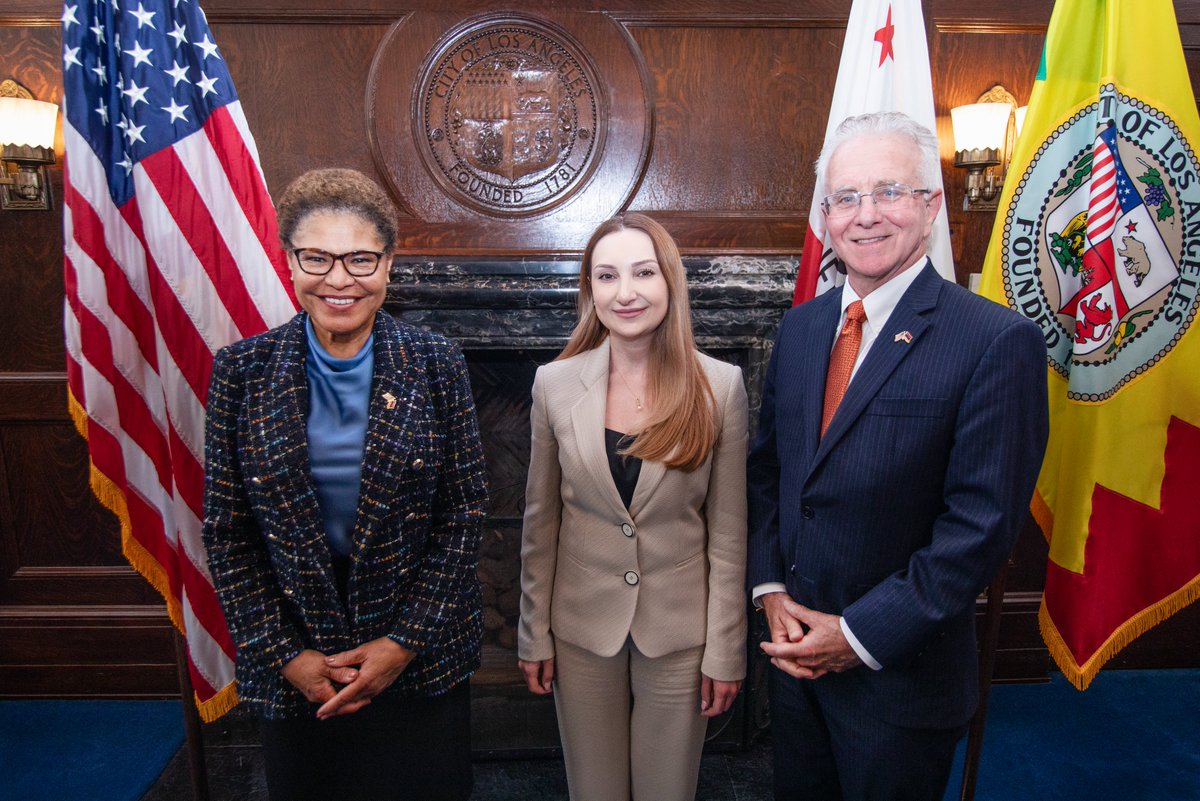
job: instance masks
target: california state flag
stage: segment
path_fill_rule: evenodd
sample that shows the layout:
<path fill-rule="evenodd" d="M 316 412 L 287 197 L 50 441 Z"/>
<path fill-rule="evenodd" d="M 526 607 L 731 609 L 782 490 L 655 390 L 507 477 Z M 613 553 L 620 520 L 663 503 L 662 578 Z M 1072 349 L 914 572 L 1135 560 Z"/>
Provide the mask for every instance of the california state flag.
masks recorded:
<path fill-rule="evenodd" d="M 850 14 L 825 136 L 826 142 L 845 117 L 876 111 L 900 111 L 937 133 L 924 21 L 919 0 L 854 0 Z M 835 258 L 827 238 L 821 203 L 825 190 L 817 185 L 810 209 L 809 221 L 793 303 L 797 304 L 842 284 L 844 277 L 835 268 Z M 944 202 L 934 223 L 929 252 L 934 266 L 947 280 L 955 280 L 947 214 Z M 940 173 L 930 188 L 942 189 Z"/>

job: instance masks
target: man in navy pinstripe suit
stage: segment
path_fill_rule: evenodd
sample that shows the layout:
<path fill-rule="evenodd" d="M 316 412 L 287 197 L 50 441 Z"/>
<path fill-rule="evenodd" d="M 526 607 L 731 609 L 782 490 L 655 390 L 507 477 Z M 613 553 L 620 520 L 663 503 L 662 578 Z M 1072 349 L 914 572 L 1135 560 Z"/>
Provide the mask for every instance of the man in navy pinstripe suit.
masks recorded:
<path fill-rule="evenodd" d="M 1039 329 L 1016 313 L 941 279 L 924 254 L 934 217 L 942 202 L 936 137 L 903 114 L 879 113 L 846 119 L 827 144 L 817 164 L 817 181 L 829 193 L 823 204 L 833 248 L 846 270 L 846 285 L 789 311 L 780 327 L 764 387 L 758 436 L 749 460 L 749 585 L 768 622 L 771 639 L 760 646 L 771 658 L 770 685 L 776 798 L 839 801 L 942 798 L 956 745 L 979 700 L 973 602 L 1009 553 L 1023 523 L 1047 439 L 1046 353 Z"/>

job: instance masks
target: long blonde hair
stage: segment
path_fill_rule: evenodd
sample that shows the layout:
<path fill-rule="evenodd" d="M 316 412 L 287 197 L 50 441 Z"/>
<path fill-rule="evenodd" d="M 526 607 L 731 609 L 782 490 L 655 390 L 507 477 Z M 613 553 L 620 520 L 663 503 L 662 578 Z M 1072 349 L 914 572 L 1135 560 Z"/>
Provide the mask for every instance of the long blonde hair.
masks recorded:
<path fill-rule="evenodd" d="M 609 334 L 596 314 L 590 280 L 594 250 L 601 239 L 611 233 L 631 229 L 646 233 L 653 243 L 657 260 L 668 289 L 668 310 L 665 318 L 652 335 L 647 394 L 655 410 L 641 431 L 627 453 L 645 460 L 662 461 L 669 468 L 693 471 L 704 463 L 716 440 L 715 402 L 711 387 L 696 352 L 688 298 L 686 273 L 677 247 L 671 236 L 659 223 L 640 213 L 628 212 L 603 222 L 591 236 L 583 255 L 579 278 L 578 321 L 564 349 L 557 359 L 564 359 L 598 347 Z"/>

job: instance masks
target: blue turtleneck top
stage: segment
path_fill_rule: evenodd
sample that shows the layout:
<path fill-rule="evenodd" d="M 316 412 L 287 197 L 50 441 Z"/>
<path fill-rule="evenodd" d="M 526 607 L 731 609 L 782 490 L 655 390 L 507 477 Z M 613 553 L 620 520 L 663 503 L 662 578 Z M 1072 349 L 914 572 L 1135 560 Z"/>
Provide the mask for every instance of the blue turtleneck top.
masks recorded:
<path fill-rule="evenodd" d="M 329 355 L 320 344 L 310 318 L 306 323 L 308 346 L 306 369 L 309 387 L 309 411 L 307 426 L 309 460 L 330 549 L 335 557 L 349 556 L 360 487 L 365 437 L 367 429 L 370 388 L 373 375 L 373 333 L 355 356 L 343 360 Z"/>

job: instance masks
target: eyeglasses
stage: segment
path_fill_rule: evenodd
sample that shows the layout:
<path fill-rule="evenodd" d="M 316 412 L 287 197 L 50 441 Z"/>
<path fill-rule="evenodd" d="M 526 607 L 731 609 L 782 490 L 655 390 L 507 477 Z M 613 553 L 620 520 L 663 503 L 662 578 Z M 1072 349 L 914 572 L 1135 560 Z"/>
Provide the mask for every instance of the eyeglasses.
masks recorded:
<path fill-rule="evenodd" d="M 299 248 L 292 251 L 302 272 L 317 276 L 322 276 L 330 272 L 335 262 L 340 260 L 348 274 L 355 277 L 367 277 L 373 275 L 385 253 L 369 251 L 353 251 L 341 254 L 332 254 L 323 250 L 314 248 Z"/>
<path fill-rule="evenodd" d="M 842 190 L 826 196 L 821 202 L 826 214 L 831 217 L 840 217 L 854 214 L 860 206 L 864 197 L 870 197 L 877 208 L 887 208 L 894 207 L 913 195 L 931 193 L 931 189 L 915 189 L 907 185 L 898 183 L 879 186 L 868 193 L 863 193 L 853 190 Z"/>

